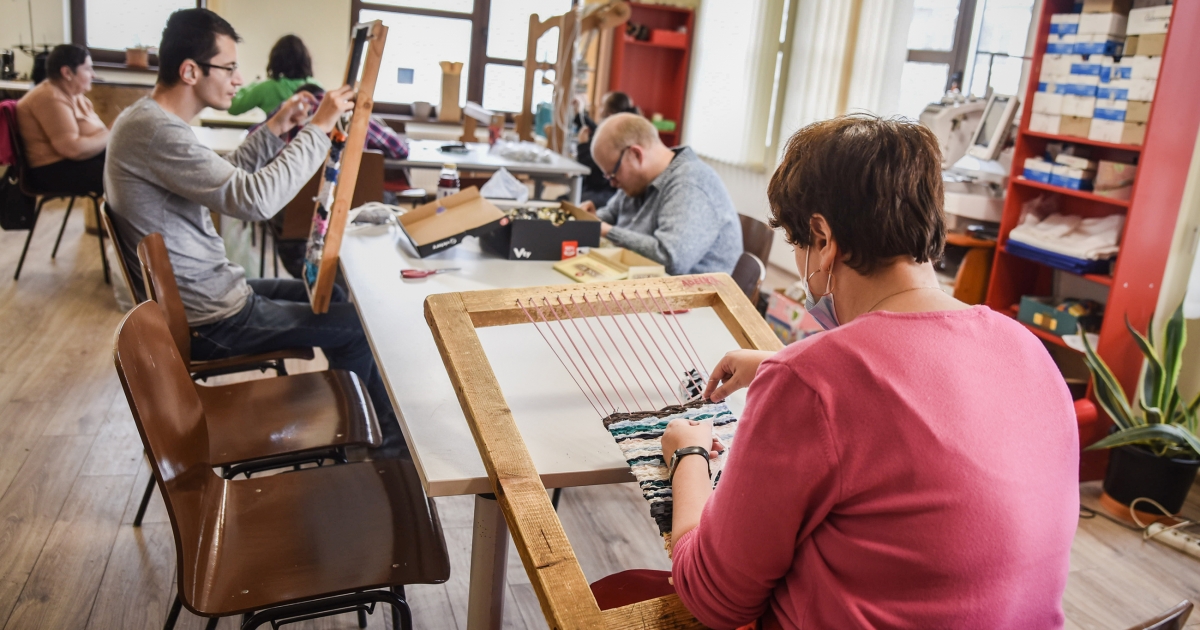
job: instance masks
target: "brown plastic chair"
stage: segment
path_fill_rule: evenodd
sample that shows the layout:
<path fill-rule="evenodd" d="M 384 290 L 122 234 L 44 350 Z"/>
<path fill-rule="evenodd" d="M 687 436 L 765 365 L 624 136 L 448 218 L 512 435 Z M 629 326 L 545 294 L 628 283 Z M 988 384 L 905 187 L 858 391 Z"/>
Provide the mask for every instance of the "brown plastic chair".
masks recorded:
<path fill-rule="evenodd" d="M 1188 600 L 1184 600 L 1160 615 L 1128 629 L 1129 630 L 1182 630 L 1195 606 Z"/>
<path fill-rule="evenodd" d="M 766 279 L 766 268 L 762 261 L 753 254 L 748 252 L 743 252 L 740 257 L 733 271 L 730 275 L 752 304 L 756 304 L 762 282 Z"/>
<path fill-rule="evenodd" d="M 223 479 L 213 472 L 206 407 L 193 384 L 161 310 L 146 302 L 129 311 L 117 330 L 113 348 L 116 368 L 158 485 L 165 499 L 176 546 L 178 592 L 164 627 L 173 628 L 181 606 L 210 619 L 209 628 L 215 627 L 216 617 L 247 614 L 242 629 L 358 610 L 360 625 L 378 602 L 393 606 L 393 627 L 411 628 L 411 616 L 403 596 L 403 584 L 442 583 L 450 576 L 448 556 L 435 506 L 425 497 L 411 461 L 385 460 L 302 470 L 242 480 Z"/>
<path fill-rule="evenodd" d="M 113 223 L 105 201 L 100 203 L 99 212 L 101 223 L 101 228 L 110 240 L 117 253 L 118 268 L 135 305 L 145 300 L 144 285 L 140 286 L 134 279 L 125 258 L 125 250 Z"/>
<path fill-rule="evenodd" d="M 774 240 L 774 232 L 765 222 L 739 213 L 742 231 L 743 247 L 744 251 L 754 254 L 764 264 L 769 261 L 769 256 Z"/>
<path fill-rule="evenodd" d="M 156 301 L 162 310 L 170 326 L 171 333 L 190 373 L 197 378 L 254 370 L 274 369 L 279 375 L 286 375 L 285 359 L 310 360 L 314 358 L 313 348 L 292 348 L 272 352 L 202 361 L 193 361 L 190 357 L 190 330 L 164 240 L 160 234 L 154 233 L 143 238 L 137 249 L 148 299 Z"/>

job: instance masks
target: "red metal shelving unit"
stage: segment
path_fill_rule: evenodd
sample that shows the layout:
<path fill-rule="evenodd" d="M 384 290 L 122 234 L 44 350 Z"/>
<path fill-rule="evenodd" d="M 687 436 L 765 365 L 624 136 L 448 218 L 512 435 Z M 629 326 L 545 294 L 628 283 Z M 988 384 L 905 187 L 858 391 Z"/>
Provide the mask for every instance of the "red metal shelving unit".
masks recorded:
<path fill-rule="evenodd" d="M 1073 0 L 1046 0 L 1043 6 L 1027 92 L 1021 126 L 1016 139 L 1013 164 L 986 303 L 995 310 L 1010 314 L 1022 295 L 1047 295 L 1051 292 L 1054 269 L 1006 253 L 1007 234 L 1017 225 L 1023 204 L 1039 195 L 1054 194 L 1060 195 L 1060 211 L 1085 216 L 1103 216 L 1122 212 L 1126 214 L 1125 229 L 1112 277 L 1092 274 L 1081 276 L 1110 288 L 1097 351 L 1113 370 L 1126 391 L 1134 391 L 1144 358 L 1125 328 L 1125 317 L 1139 330 L 1147 328 L 1156 304 L 1200 123 L 1200 71 L 1200 36 L 1200 2 L 1176 2 L 1144 145 L 1123 145 L 1029 131 L 1027 127 L 1049 30 L 1049 15 L 1072 11 Z M 1127 202 L 1020 180 L 1024 159 L 1044 153 L 1047 142 L 1066 142 L 1091 147 L 1094 158 L 1127 161 L 1137 160 L 1139 166 L 1131 200 Z M 1081 448 L 1105 436 L 1111 421 L 1103 415 L 1079 412 Z M 1108 455 L 1104 452 L 1087 452 L 1081 458 L 1081 480 L 1102 478 Z M 1062 345 L 1061 339 L 1048 339 L 1048 334 L 1037 335 L 1053 344 Z"/>
<path fill-rule="evenodd" d="M 667 146 L 677 146 L 682 138 L 684 108 L 694 28 L 694 14 L 691 10 L 677 7 L 630 2 L 632 12 L 629 23 L 644 25 L 651 29 L 662 29 L 674 31 L 681 27 L 686 28 L 687 38 L 685 46 L 637 41 L 624 35 L 624 26 L 617 27 L 613 35 L 611 71 L 608 90 L 628 93 L 647 117 L 659 112 L 665 119 L 677 121 L 675 131 L 659 131 L 660 136 Z"/>

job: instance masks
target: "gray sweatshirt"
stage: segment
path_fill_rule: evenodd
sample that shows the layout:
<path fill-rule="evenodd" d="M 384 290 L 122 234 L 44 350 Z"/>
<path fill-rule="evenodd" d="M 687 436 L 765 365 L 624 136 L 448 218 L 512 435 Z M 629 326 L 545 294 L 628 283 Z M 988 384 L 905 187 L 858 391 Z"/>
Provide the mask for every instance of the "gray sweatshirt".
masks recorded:
<path fill-rule="evenodd" d="M 146 96 L 122 112 L 114 123 L 108 145 L 104 179 L 107 200 L 127 261 L 136 261 L 136 245 L 148 234 L 161 232 L 169 253 L 189 324 L 195 326 L 221 321 L 241 311 L 252 291 L 246 282 L 244 269 L 227 259 L 223 240 L 214 227 L 208 210 L 246 221 L 268 220 L 290 201 L 317 171 L 331 146 L 328 137 L 312 124 L 305 128 L 287 145 L 264 126 L 246 138 L 236 151 L 222 158 L 201 143 L 188 124 Z"/>
<path fill-rule="evenodd" d="M 740 220 L 731 200 L 718 175 L 688 147 L 674 149 L 676 155 L 666 170 L 651 182 L 640 197 L 633 199 L 620 190 L 597 214 L 598 218 L 614 226 L 607 236 L 612 242 L 663 264 L 670 275 L 718 272 L 731 273 L 743 250 Z"/>

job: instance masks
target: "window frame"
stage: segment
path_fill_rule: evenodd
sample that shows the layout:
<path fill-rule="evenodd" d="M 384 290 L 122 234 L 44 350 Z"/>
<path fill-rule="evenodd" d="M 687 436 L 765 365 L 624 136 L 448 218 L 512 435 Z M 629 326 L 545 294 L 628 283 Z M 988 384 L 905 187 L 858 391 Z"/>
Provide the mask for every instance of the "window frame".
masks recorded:
<path fill-rule="evenodd" d="M 943 64 L 948 66 L 947 80 L 944 89 L 949 90 L 957 74 L 960 89 L 963 89 L 966 81 L 966 70 L 974 26 L 978 0 L 960 0 L 958 13 L 951 50 L 908 49 L 906 61 L 918 63 Z"/>
<path fill-rule="evenodd" d="M 360 22 L 361 11 L 365 10 L 443 18 L 468 20 L 472 22 L 472 33 L 468 63 L 471 70 L 468 78 L 466 100 L 477 103 L 482 103 L 486 66 L 490 64 L 524 67 L 524 59 L 511 59 L 488 56 L 486 50 L 488 40 L 491 0 L 474 0 L 473 9 L 471 13 L 432 9 L 405 7 L 369 2 L 362 0 L 351 0 L 351 23 L 356 24 Z M 412 103 L 396 103 L 375 101 L 373 111 L 387 114 L 412 115 Z M 520 112 L 504 112 L 509 115 Z"/>
<path fill-rule="evenodd" d="M 71 42 L 88 48 L 91 57 L 95 66 L 105 68 L 115 68 L 146 72 L 157 72 L 158 62 L 157 54 L 150 55 L 149 68 L 129 68 L 125 63 L 125 51 L 92 47 L 87 43 L 86 5 L 88 0 L 70 0 Z M 206 8 L 207 0 L 195 0 L 196 8 Z"/>

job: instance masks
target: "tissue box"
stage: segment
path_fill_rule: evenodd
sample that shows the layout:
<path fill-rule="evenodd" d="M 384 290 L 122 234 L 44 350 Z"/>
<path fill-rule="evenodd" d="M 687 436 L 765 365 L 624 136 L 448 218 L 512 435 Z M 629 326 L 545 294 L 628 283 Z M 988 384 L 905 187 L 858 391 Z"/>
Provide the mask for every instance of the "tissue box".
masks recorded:
<path fill-rule="evenodd" d="M 1072 13 L 1065 13 L 1061 14 L 1052 14 L 1050 20 L 1050 34 L 1055 35 L 1070 35 L 1077 34 L 1080 21 L 1080 14 Z"/>
<path fill-rule="evenodd" d="M 1126 110 L 1128 101 L 1122 100 L 1109 100 L 1097 99 L 1093 118 L 1098 119 L 1122 121 L 1126 120 Z"/>
<path fill-rule="evenodd" d="M 1146 56 L 1159 56 L 1163 55 L 1165 45 L 1166 33 L 1157 33 L 1153 34 L 1145 34 L 1138 36 L 1138 41 L 1136 54 Z"/>
<path fill-rule="evenodd" d="M 1132 122 L 1095 119 L 1092 120 L 1088 138 L 1092 140 L 1117 144 L 1141 145 L 1144 141 L 1145 131 L 1145 124 Z"/>
<path fill-rule="evenodd" d="M 1124 15 L 1128 14 L 1132 6 L 1132 0 L 1083 0 L 1083 14 L 1098 13 L 1118 13 Z"/>
<path fill-rule="evenodd" d="M 1089 117 L 1078 117 L 1065 115 L 1061 117 L 1058 134 L 1066 136 L 1085 137 L 1089 137 L 1090 127 L 1093 120 Z"/>
<path fill-rule="evenodd" d="M 1078 156 L 1062 153 L 1055 157 L 1055 164 L 1062 165 L 1075 169 L 1091 171 L 1096 171 L 1099 162 Z"/>
<path fill-rule="evenodd" d="M 1077 35 L 1114 35 L 1125 36 L 1127 17 L 1117 13 L 1085 13 L 1081 16 Z"/>
<path fill-rule="evenodd" d="M 1075 36 L 1075 42 L 1072 49 L 1075 54 L 1084 55 L 1119 55 L 1123 48 L 1124 37 L 1115 35 L 1093 34 L 1080 34 Z"/>
<path fill-rule="evenodd" d="M 1035 112 L 1030 114 L 1029 125 L 1030 131 L 1056 135 L 1061 134 L 1060 129 L 1061 115 L 1042 114 Z"/>
<path fill-rule="evenodd" d="M 1161 67 L 1162 57 L 1158 56 L 1153 57 L 1137 55 L 1137 56 L 1127 57 L 1122 61 L 1130 66 L 1130 79 L 1146 79 L 1157 80 Z"/>
<path fill-rule="evenodd" d="M 1132 122 L 1147 123 L 1149 118 L 1151 109 L 1151 103 L 1144 101 L 1127 101 L 1125 121 Z"/>
<path fill-rule="evenodd" d="M 1073 54 L 1075 50 L 1077 35 L 1073 34 L 1052 34 L 1048 36 L 1046 51 L 1047 54 Z"/>
<path fill-rule="evenodd" d="M 1062 115 L 1084 118 L 1091 118 L 1094 112 L 1096 100 L 1095 96 L 1086 96 L 1064 95 L 1062 102 Z"/>
<path fill-rule="evenodd" d="M 1169 5 L 1134 9 L 1129 12 L 1126 29 L 1127 35 L 1164 34 L 1168 32 L 1170 18 L 1173 6 Z M 1139 40 L 1139 50 L 1143 42 Z"/>
<path fill-rule="evenodd" d="M 1136 174 L 1137 166 L 1130 164 L 1101 160 L 1096 168 L 1096 175 L 1093 182 L 1093 186 L 1096 191 L 1106 191 L 1119 189 L 1133 185 Z"/>
<path fill-rule="evenodd" d="M 1050 183 L 1053 164 L 1036 157 L 1025 159 L 1022 175 L 1028 180 L 1048 184 Z"/>
<path fill-rule="evenodd" d="M 1064 95 L 1055 93 L 1042 91 L 1037 91 L 1034 95 L 1032 111 L 1039 114 L 1058 115 L 1062 114 Z"/>
<path fill-rule="evenodd" d="M 1052 185 L 1070 189 L 1087 191 L 1092 189 L 1092 185 L 1095 175 L 1095 171 L 1079 169 L 1075 169 L 1065 165 L 1057 164 L 1052 168 L 1050 183 Z"/>
<path fill-rule="evenodd" d="M 1128 92 L 1126 100 L 1149 101 L 1153 100 L 1156 87 L 1156 80 L 1150 79 L 1130 79 L 1128 82 Z"/>

